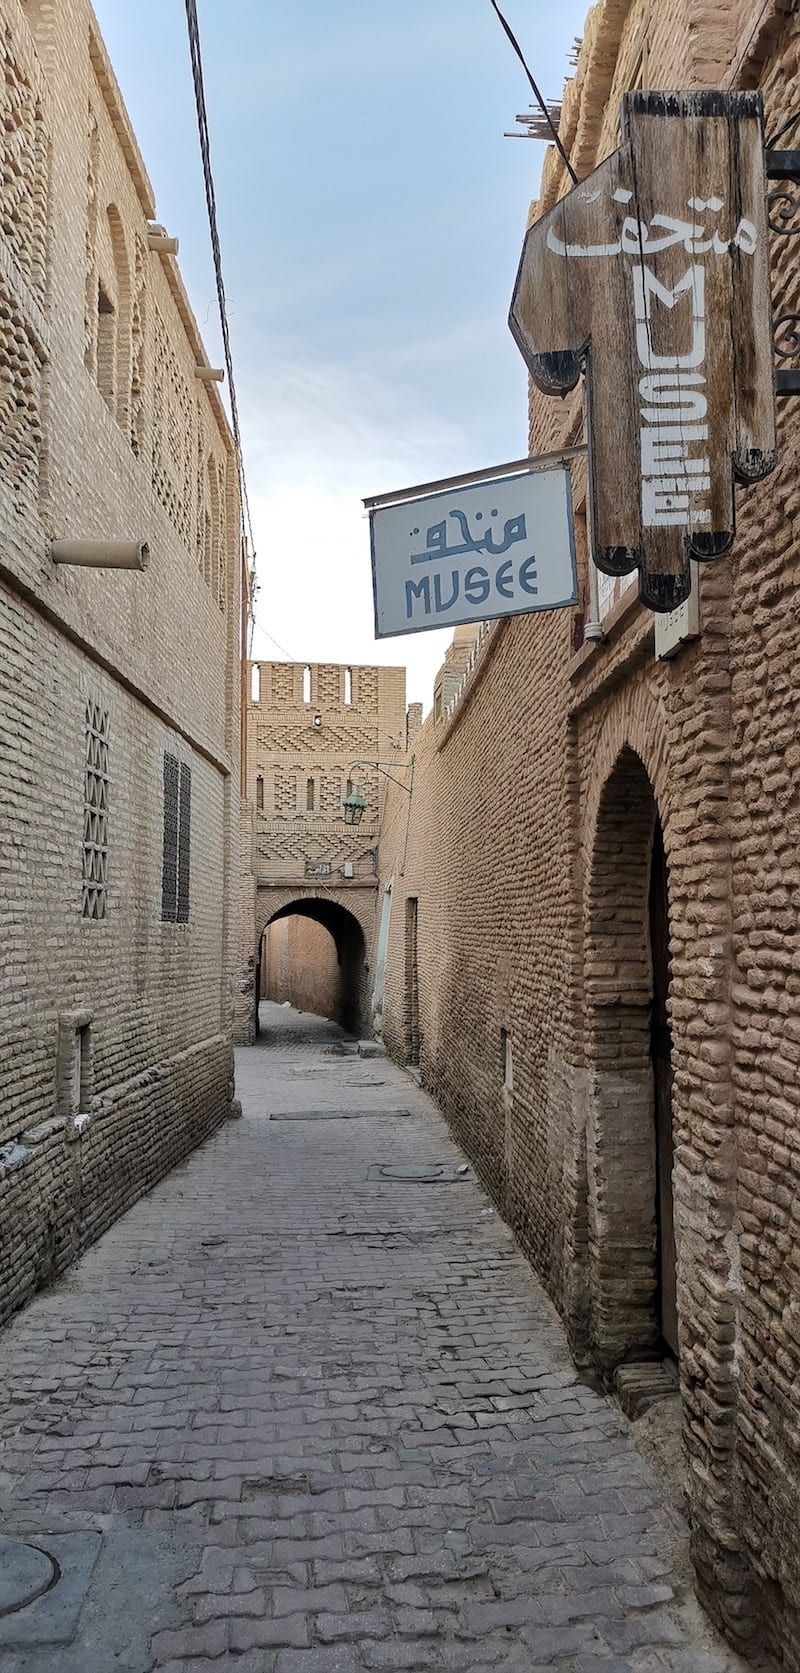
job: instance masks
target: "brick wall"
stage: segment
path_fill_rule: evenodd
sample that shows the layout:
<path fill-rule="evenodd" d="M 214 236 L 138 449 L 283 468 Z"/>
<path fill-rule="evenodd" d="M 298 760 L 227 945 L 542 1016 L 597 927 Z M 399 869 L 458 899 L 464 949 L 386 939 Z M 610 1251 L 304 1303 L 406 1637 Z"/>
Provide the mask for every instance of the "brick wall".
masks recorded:
<path fill-rule="evenodd" d="M 383 1035 L 401 1062 L 410 1051 L 409 901 L 415 901 L 421 1072 L 564 1315 L 575 1355 L 613 1382 L 616 1365 L 663 1353 L 656 1255 L 650 874 L 656 819 L 662 828 L 668 868 L 674 1219 L 677 1247 L 678 1342 L 693 1549 L 701 1595 L 735 1642 L 751 1654 L 763 1647 L 800 1669 L 800 1569 L 795 1538 L 800 1480 L 796 1177 L 800 1171 L 797 807 L 800 802 L 797 692 L 798 408 L 780 402 L 780 467 L 764 485 L 738 492 L 735 551 L 701 571 L 701 637 L 670 662 L 655 661 L 652 619 L 627 587 L 601 598 L 606 640 L 582 642 L 590 592 L 583 532 L 585 472 L 573 469 L 582 596 L 577 610 L 493 624 L 482 632 L 458 682 L 418 736 L 410 827 L 405 797 L 391 791 L 381 838 L 381 895 L 392 884 Z M 763 88 L 770 132 L 794 109 L 800 26 L 786 6 L 718 8 L 604 3 L 590 12 L 576 78 L 565 90 L 561 131 L 581 177 L 616 143 L 618 99 L 627 86 L 737 85 Z M 563 402 L 532 398 L 530 443 L 537 453 L 581 438 L 580 392 Z M 772 251 L 775 313 L 797 309 L 800 269 L 789 238 Z M 538 204 L 546 208 L 569 183 L 550 151 Z M 513 1089 L 503 1082 L 508 1042 L 513 1052 Z"/>
<path fill-rule="evenodd" d="M 92 14 L 85 0 L 0 1 L 5 47 L 0 355 L 11 376 L 0 391 L 0 733 L 3 1015 L 0 1055 L 0 1217 L 3 1229 L 0 1317 L 5 1317 L 223 1119 L 232 1098 L 231 1016 L 239 858 L 233 839 L 238 820 L 240 555 L 237 483 L 230 435 L 218 394 L 195 375 L 206 358 L 173 257 L 150 250 L 153 194 Z M 55 567 L 49 552 L 53 538 L 147 540 L 152 557 L 145 572 Z M 172 907 L 163 921 L 164 755 L 176 762 L 183 812 L 176 807 Z"/>
<path fill-rule="evenodd" d="M 296 915 L 272 923 L 265 934 L 262 962 L 262 993 L 266 998 L 280 1002 L 288 1001 L 302 1011 L 334 1018 L 339 1005 L 340 970 L 335 942 L 330 932 L 315 921 Z"/>
<path fill-rule="evenodd" d="M 407 759 L 408 739 L 420 719 L 414 709 L 407 728 L 404 668 L 265 662 L 248 664 L 246 715 L 246 792 L 254 820 L 255 923 L 243 920 L 243 960 L 247 957 L 248 936 L 256 950 L 269 919 L 297 901 L 303 914 L 312 913 L 333 935 L 339 959 L 340 981 L 333 1014 L 348 1027 L 365 1032 L 369 1027 L 365 956 L 373 940 L 377 851 L 388 780 L 373 763 L 380 761 L 399 773 Z M 346 825 L 342 805 L 350 787 L 358 787 L 367 805 L 360 825 Z"/>

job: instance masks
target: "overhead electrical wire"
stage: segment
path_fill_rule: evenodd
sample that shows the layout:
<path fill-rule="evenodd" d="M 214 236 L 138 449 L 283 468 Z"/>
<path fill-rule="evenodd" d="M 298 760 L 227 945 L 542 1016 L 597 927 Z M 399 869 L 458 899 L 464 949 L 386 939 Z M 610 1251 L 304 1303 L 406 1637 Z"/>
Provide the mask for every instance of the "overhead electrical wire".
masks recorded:
<path fill-rule="evenodd" d="M 245 473 L 223 272 L 217 218 L 215 189 L 211 163 L 211 154 L 199 28 L 196 0 L 185 0 L 185 5 L 204 182 L 224 355 L 228 384 L 232 426 L 242 509 L 242 532 L 249 542 L 250 558 L 248 573 L 248 618 L 250 626 L 250 651 L 255 618 L 256 568 L 256 553 Z"/>
<path fill-rule="evenodd" d="M 500 9 L 497 0 L 488 0 L 492 7 L 523 68 L 543 116 L 551 132 L 555 146 L 574 184 L 578 183 L 576 175 L 546 103 L 527 63 L 520 45 L 509 24 Z"/>

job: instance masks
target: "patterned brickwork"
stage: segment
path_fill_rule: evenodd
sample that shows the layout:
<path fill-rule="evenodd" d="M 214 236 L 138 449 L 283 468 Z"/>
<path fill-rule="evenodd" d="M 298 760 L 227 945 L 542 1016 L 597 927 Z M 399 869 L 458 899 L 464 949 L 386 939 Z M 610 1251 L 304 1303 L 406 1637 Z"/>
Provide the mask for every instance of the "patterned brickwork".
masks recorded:
<path fill-rule="evenodd" d="M 0 49 L 2 56 L 2 80 L 0 84 L 0 227 L 4 248 L 41 308 L 45 299 L 49 180 L 48 139 L 44 111 L 45 94 L 35 55 L 31 53 L 22 31 L 15 28 L 10 19 L 3 22 Z"/>
<path fill-rule="evenodd" d="M 0 277 L 0 471 L 17 507 L 34 510 L 38 502 L 42 439 L 42 367 L 39 349 L 24 314 Z"/>
<path fill-rule="evenodd" d="M 153 488 L 177 533 L 186 545 L 191 540 L 192 510 L 198 499 L 198 483 L 192 481 L 192 456 L 194 433 L 194 412 L 188 381 L 169 338 L 163 316 L 156 310 L 154 339 L 155 357 L 155 385 L 153 427 Z"/>
<path fill-rule="evenodd" d="M 376 868 L 385 783 L 377 763 L 388 763 L 389 771 L 407 769 L 404 669 L 263 663 L 248 667 L 246 719 L 247 794 L 254 813 L 254 865 L 257 886 L 255 926 L 243 921 L 243 962 L 249 945 L 258 951 L 261 933 L 273 914 L 292 902 L 316 898 L 318 886 L 311 879 L 326 879 L 318 898 L 329 905 L 340 967 L 333 999 L 327 975 L 314 967 L 322 941 L 301 922 L 281 932 L 284 955 L 292 960 L 286 987 L 299 1002 L 326 993 L 333 1013 L 350 1026 L 369 1029 L 364 953 L 373 942 Z M 356 783 L 364 797 L 365 813 L 358 827 L 345 824 L 343 801 Z M 245 1038 L 252 1036 L 252 1020 L 240 1029 Z"/>

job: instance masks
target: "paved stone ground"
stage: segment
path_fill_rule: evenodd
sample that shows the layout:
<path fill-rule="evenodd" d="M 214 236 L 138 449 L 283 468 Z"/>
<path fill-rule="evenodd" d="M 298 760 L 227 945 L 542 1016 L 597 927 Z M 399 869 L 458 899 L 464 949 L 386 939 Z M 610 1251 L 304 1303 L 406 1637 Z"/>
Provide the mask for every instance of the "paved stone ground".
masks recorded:
<path fill-rule="evenodd" d="M 666 1502 L 613 1405 L 577 1380 L 553 1309 L 478 1186 L 430 1102 L 390 1063 L 330 1053 L 337 1027 L 267 1006 L 272 1030 L 259 1046 L 240 1053 L 238 1081 L 246 1118 L 233 1123 L 129 1213 L 54 1290 L 38 1298 L 0 1339 L 1 1494 L 4 1533 L 61 1541 L 59 1562 L 70 1569 L 70 1534 L 103 1536 L 77 1626 L 62 1610 L 62 1644 L 52 1643 L 60 1581 L 50 1595 L 49 1625 L 36 1627 L 39 1602 L 0 1620 L 0 1668 L 28 1673 L 354 1673 L 358 1669 L 670 1670 L 674 1673 L 725 1673 L 742 1666 L 711 1633 L 690 1591 L 684 1525 Z"/>

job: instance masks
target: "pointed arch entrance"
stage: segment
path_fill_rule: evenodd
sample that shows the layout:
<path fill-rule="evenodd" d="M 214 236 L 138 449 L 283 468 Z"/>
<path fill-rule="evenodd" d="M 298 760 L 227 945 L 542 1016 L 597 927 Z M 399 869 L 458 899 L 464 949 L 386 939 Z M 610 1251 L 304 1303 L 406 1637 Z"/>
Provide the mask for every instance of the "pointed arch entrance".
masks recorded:
<path fill-rule="evenodd" d="M 673 1141 L 671 1038 L 669 1020 L 669 870 L 662 826 L 652 785 L 641 758 L 627 745 L 620 753 L 600 793 L 589 872 L 585 933 L 585 984 L 589 1086 L 587 1129 L 587 1248 L 592 1350 L 606 1373 L 624 1361 L 678 1354 L 676 1247 L 672 1197 Z"/>

